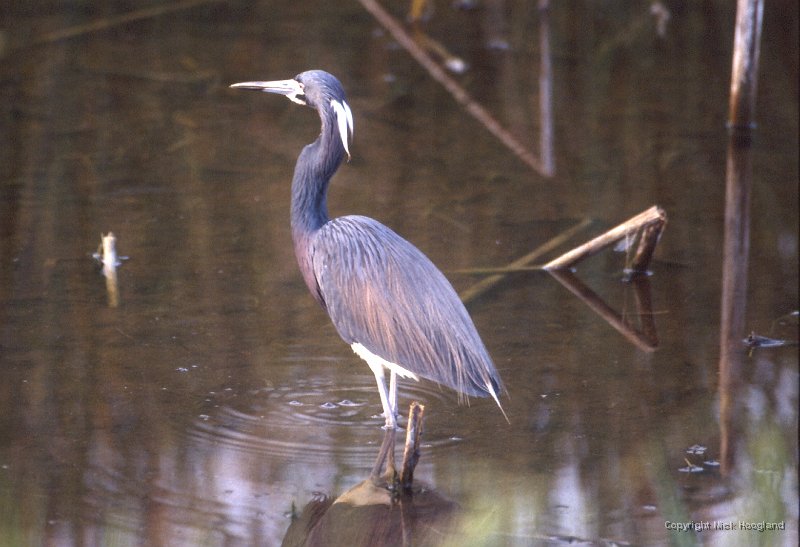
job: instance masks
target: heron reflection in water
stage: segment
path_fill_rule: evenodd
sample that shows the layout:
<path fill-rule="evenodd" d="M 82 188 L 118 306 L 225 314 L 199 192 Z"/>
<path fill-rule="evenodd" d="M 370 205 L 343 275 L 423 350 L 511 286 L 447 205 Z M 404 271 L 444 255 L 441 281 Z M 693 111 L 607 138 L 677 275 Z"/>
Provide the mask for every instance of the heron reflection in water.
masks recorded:
<path fill-rule="evenodd" d="M 444 276 L 421 251 L 387 227 L 371 218 L 353 215 L 329 219 L 326 198 L 329 182 L 345 157 L 350 157 L 349 144 L 353 134 L 353 119 L 342 85 L 332 74 L 319 70 L 310 70 L 288 80 L 243 82 L 230 86 L 284 95 L 293 102 L 316 109 L 321 119 L 321 133 L 314 142 L 304 147 L 296 162 L 291 191 L 291 225 L 295 254 L 303 277 L 312 295 L 328 314 L 339 334 L 369 366 L 375 376 L 384 413 L 386 429 L 395 429 L 397 424 L 397 377 L 415 379 L 424 378 L 452 388 L 463 396 L 492 397 L 505 415 L 498 397 L 503 390 L 501 379 L 469 315 L 454 289 Z M 387 369 L 390 375 L 388 389 L 385 377 Z"/>

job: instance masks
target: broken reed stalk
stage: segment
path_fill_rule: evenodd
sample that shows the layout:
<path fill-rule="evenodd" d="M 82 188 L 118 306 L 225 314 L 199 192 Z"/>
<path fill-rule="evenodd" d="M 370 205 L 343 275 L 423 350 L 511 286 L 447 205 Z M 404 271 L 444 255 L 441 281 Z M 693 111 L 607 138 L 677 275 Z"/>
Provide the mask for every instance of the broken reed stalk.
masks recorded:
<path fill-rule="evenodd" d="M 530 264 L 543 255 L 554 249 L 583 229 L 591 223 L 591 219 L 583 219 L 582 221 L 566 230 L 560 234 L 552 238 L 529 253 L 507 265 L 504 269 L 511 271 L 518 271 L 529 268 Z M 493 287 L 505 278 L 506 273 L 497 273 L 486 278 L 476 283 L 469 287 L 460 294 L 462 302 L 466 304 L 484 293 Z"/>
<path fill-rule="evenodd" d="M 652 207 L 584 244 L 552 260 L 543 266 L 546 271 L 569 268 L 578 262 L 625 238 L 634 237 L 638 232 L 643 231 L 639 247 L 632 263 L 629 269 L 636 272 L 644 272 L 647 268 L 667 218 L 664 210 L 657 206 Z"/>
<path fill-rule="evenodd" d="M 641 273 L 646 272 L 650 263 L 664 226 L 664 222 L 657 222 L 645 227 L 642 231 L 636 253 L 631 263 L 628 267 L 628 271 Z"/>
<path fill-rule="evenodd" d="M 763 17 L 763 0 L 737 0 L 737 6 L 729 106 L 728 127 L 732 130 L 741 130 L 748 131 L 755 127 L 755 107 L 760 51 L 761 32 Z"/>
<path fill-rule="evenodd" d="M 543 176 L 548 176 L 548 170 L 544 168 L 541 161 L 533 155 L 485 109 L 471 97 L 469 93 L 452 78 L 424 51 L 392 16 L 382 8 L 376 0 L 358 0 L 361 4 L 424 69 L 428 72 L 430 76 L 447 90 L 460 105 L 521 160 Z"/>
<path fill-rule="evenodd" d="M 408 492 L 412 489 L 414 471 L 420 457 L 419 448 L 419 442 L 422 431 L 422 422 L 425 406 L 415 401 L 411 403 L 406 431 L 406 438 L 400 476 L 400 484 L 404 492 Z"/>
<path fill-rule="evenodd" d="M 119 295 L 118 284 L 117 267 L 119 263 L 116 248 L 116 239 L 113 233 L 109 232 L 106 236 L 101 234 L 101 243 L 97 254 L 101 260 L 103 268 L 103 274 L 106 279 L 106 285 L 108 297 L 108 303 L 109 307 L 115 308 L 119 306 Z"/>

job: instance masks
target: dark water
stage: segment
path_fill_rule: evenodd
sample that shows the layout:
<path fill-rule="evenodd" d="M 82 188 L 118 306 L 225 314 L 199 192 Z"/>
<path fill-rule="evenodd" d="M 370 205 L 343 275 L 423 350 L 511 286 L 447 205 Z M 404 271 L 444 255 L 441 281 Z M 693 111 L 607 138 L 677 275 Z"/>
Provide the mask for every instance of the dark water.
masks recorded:
<path fill-rule="evenodd" d="M 401 405 L 418 399 L 428 407 L 417 479 L 450 502 L 447 524 L 417 542 L 447 545 L 524 545 L 568 543 L 796 545 L 798 346 L 747 349 L 740 341 L 751 333 L 796 343 L 798 330 L 798 7 L 792 2 L 766 2 L 755 138 L 751 147 L 730 154 L 726 125 L 734 19 L 733 2 L 672 3 L 663 38 L 647 3 L 555 3 L 546 30 L 532 2 L 488 2 L 477 11 L 459 11 L 440 1 L 425 29 L 468 62 L 469 71 L 451 77 L 541 161 L 552 128 L 552 177 L 534 170 L 493 136 L 428 75 L 357 2 L 208 2 L 160 4 L 155 10 L 128 2 L 15 2 L 0 10 L 0 193 L 0 545 L 278 545 L 299 510 L 321 493 L 334 498 L 367 478 L 382 439 L 380 405 L 370 371 L 341 340 L 308 294 L 296 269 L 288 231 L 289 182 L 297 153 L 318 131 L 316 115 L 279 97 L 228 90 L 233 81 L 288 78 L 307 68 L 325 68 L 342 79 L 355 115 L 354 159 L 334 179 L 329 202 L 332 214 L 366 213 L 395 229 L 426 252 L 462 292 L 484 278 L 465 269 L 503 267 L 584 220 L 588 224 L 546 260 L 657 203 L 670 217 L 646 281 L 622 283 L 625 255 L 607 251 L 579 265 L 575 275 L 656 349 L 633 343 L 553 278 L 542 272 L 512 273 L 468 306 L 508 388 L 508 425 L 490 400 L 459 407 L 457 395 L 425 382 L 401 384 Z M 725 186 L 738 159 L 752 185 L 749 220 L 737 213 L 728 224 L 749 227 L 749 253 L 731 255 L 725 246 Z M 116 307 L 92 255 L 106 232 L 114 231 L 120 256 Z M 741 292 L 724 298 L 722 278 L 738 267 Z M 679 531 L 674 523 L 733 525 L 737 530 Z M 741 523 L 783 523 L 784 531 L 746 531 Z"/>

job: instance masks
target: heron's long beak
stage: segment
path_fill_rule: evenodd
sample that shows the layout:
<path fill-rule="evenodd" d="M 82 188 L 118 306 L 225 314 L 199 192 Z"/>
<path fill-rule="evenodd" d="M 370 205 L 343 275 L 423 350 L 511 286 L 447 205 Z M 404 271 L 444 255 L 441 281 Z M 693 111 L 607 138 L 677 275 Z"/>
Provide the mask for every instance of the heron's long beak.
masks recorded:
<path fill-rule="evenodd" d="M 303 84 L 293 79 L 288 80 L 268 81 L 257 81 L 236 83 L 229 86 L 233 88 L 254 90 L 283 95 L 295 102 L 299 104 L 305 105 Z"/>

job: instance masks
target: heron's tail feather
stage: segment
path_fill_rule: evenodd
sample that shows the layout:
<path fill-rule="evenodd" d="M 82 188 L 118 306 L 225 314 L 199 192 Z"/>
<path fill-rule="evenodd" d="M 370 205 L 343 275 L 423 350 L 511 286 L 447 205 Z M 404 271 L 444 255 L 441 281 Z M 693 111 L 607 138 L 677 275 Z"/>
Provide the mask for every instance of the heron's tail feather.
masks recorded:
<path fill-rule="evenodd" d="M 487 382 L 486 385 L 487 390 L 494 400 L 499 408 L 504 417 L 506 421 L 510 424 L 510 421 L 502 406 L 500 402 L 497 394 L 491 382 Z"/>

